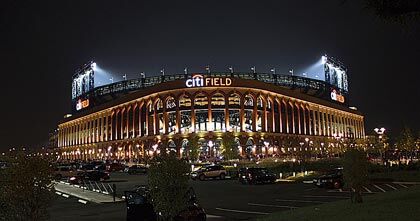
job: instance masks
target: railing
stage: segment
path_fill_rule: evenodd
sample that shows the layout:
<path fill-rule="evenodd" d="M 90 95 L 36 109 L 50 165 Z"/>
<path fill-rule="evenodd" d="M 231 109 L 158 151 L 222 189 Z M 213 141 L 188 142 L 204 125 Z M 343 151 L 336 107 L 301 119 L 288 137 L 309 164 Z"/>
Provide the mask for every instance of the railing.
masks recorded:
<path fill-rule="evenodd" d="M 199 74 L 208 77 L 228 77 L 241 79 L 256 80 L 267 83 L 294 88 L 306 88 L 316 90 L 324 90 L 332 87 L 336 88 L 336 87 L 326 82 L 319 80 L 304 77 L 287 75 L 283 75 L 268 73 L 201 73 Z M 143 78 L 127 80 L 114 83 L 95 88 L 94 90 L 88 93 L 90 97 L 98 97 L 113 93 L 128 92 L 154 86 L 161 83 L 179 80 L 192 78 L 195 73 L 193 74 L 180 74 L 160 76 L 154 76 Z M 340 91 L 346 95 L 347 91 Z"/>
<path fill-rule="evenodd" d="M 105 183 L 101 182 L 87 180 L 86 182 L 84 179 L 80 186 L 81 188 L 95 192 L 106 194 L 111 194 L 111 195 L 116 191 L 115 187 L 111 186 L 109 183 Z M 77 186 L 76 184 L 75 186 Z"/>

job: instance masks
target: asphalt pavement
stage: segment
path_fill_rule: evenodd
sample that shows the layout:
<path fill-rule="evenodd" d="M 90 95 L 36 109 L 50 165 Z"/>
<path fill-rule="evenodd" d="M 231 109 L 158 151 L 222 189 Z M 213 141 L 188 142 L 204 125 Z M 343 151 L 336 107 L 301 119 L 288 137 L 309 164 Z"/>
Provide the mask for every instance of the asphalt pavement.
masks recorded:
<path fill-rule="evenodd" d="M 340 200 L 349 200 L 350 195 L 350 191 L 345 189 L 336 190 L 317 188 L 312 184 L 296 183 L 278 182 L 274 184 L 256 185 L 242 185 L 236 180 L 217 180 L 195 181 L 190 180 L 190 184 L 194 189 L 198 198 L 199 202 L 203 207 L 208 215 L 208 220 L 251 220 L 274 212 L 297 209 L 297 208 Z M 57 198 L 50 210 L 51 220 L 73 220 L 77 217 L 78 220 L 125 220 L 125 202 L 99 204 L 91 202 L 80 202 L 78 198 L 70 196 L 68 198 L 57 194 Z M 135 185 L 143 185 L 147 184 L 147 175 L 130 175 L 123 173 L 112 173 L 109 183 L 117 185 L 117 196 L 123 196 L 123 191 L 132 189 Z M 389 183 L 377 183 L 364 186 L 364 194 L 372 194 L 383 193 L 397 190 L 403 188 L 408 188 L 412 185 L 407 184 Z"/>

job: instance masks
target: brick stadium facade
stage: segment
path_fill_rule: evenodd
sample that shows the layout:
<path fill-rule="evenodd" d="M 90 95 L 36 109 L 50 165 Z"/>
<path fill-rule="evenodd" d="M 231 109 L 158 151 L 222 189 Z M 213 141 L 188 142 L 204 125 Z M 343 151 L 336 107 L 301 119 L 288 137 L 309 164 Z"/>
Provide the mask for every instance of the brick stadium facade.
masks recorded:
<path fill-rule="evenodd" d="M 105 102 L 96 102 L 92 105 L 94 98 L 109 94 L 117 84 L 96 89 L 85 100 L 84 109 L 63 120 L 58 127 L 58 145 L 63 159 L 121 159 L 132 160 L 159 153 L 161 145 L 176 150 L 180 157 L 188 157 L 188 142 L 192 136 L 200 136 L 201 154 L 210 157 L 218 157 L 222 154 L 220 148 L 222 135 L 227 131 L 232 132 L 236 138 L 240 154 L 267 154 L 286 155 L 294 151 L 302 150 L 302 142 L 314 141 L 326 138 L 355 139 L 364 137 L 364 118 L 361 113 L 329 98 L 332 86 L 320 81 L 300 77 L 269 74 L 255 74 L 214 73 L 210 74 L 197 74 L 161 76 L 125 81 L 125 92 L 115 96 Z M 133 89 L 127 90 L 129 85 L 138 85 Z"/>

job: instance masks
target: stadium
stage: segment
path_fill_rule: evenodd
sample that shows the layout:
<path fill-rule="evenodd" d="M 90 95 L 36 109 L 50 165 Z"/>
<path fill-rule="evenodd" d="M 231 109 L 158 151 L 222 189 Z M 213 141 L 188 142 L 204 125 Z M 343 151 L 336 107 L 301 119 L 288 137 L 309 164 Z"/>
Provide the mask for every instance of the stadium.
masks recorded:
<path fill-rule="evenodd" d="M 211 72 L 207 68 L 205 73 L 186 73 L 179 74 L 142 77 L 95 87 L 94 77 L 96 64 L 92 62 L 85 65 L 73 75 L 72 96 L 72 114 L 68 114 L 58 126 L 58 148 L 63 159 L 115 159 L 136 160 L 159 154 L 162 148 L 175 150 L 179 156 L 188 158 L 191 139 L 197 138 L 201 156 L 208 159 L 224 157 L 221 148 L 223 133 L 232 133 L 237 144 L 239 156 L 285 156 L 301 151 L 314 150 L 327 152 L 334 144 L 324 145 L 323 140 L 332 139 L 339 141 L 362 138 L 365 136 L 363 115 L 354 108 L 349 107 L 348 94 L 347 72 L 343 65 L 331 58 L 323 56 L 322 61 L 324 80 L 314 79 L 301 76 L 277 74 L 273 71 L 269 73 L 255 73 L 255 67 L 251 73 L 235 73 L 232 68 L 229 72 Z"/>

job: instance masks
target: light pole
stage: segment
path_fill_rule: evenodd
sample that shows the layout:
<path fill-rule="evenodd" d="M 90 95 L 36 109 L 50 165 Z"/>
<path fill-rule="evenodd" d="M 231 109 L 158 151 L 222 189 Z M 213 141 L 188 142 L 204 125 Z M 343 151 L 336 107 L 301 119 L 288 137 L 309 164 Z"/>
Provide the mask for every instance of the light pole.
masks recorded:
<path fill-rule="evenodd" d="M 211 158 L 211 155 L 212 149 L 213 151 L 214 154 L 214 150 L 211 148 L 213 148 L 214 144 L 213 141 L 210 140 L 208 143 L 209 150 L 209 154 Z"/>
<path fill-rule="evenodd" d="M 385 142 L 383 142 L 383 138 L 384 134 L 386 130 L 384 127 L 380 127 L 382 128 L 375 128 L 374 130 L 377 135 L 378 135 L 379 143 L 381 144 L 383 143 L 383 148 L 385 152 Z M 380 155 L 382 160 L 384 160 L 384 156 L 382 151 L 380 148 Z"/>

